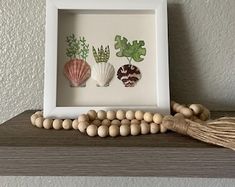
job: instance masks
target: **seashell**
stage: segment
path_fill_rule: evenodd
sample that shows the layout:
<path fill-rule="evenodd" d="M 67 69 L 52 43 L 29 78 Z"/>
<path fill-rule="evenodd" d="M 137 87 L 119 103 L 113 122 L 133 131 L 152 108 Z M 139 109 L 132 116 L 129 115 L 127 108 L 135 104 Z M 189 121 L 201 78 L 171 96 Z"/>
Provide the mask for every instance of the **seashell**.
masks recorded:
<path fill-rule="evenodd" d="M 88 63 L 83 60 L 79 59 L 73 59 L 69 61 L 64 65 L 64 73 L 66 77 L 70 82 L 71 87 L 82 87 L 86 86 L 86 82 L 89 78 L 91 75 L 91 69 Z"/>
<path fill-rule="evenodd" d="M 134 87 L 136 84 L 141 78 L 141 73 L 138 67 L 135 66 L 130 64 L 127 64 L 122 66 L 118 69 L 117 74 L 117 78 L 122 81 L 126 88 L 127 87 Z"/>
<path fill-rule="evenodd" d="M 97 86 L 104 87 L 109 86 L 109 84 L 113 77 L 115 73 L 115 69 L 114 69 L 113 65 L 112 65 L 109 63 L 97 63 L 93 65 L 92 70 L 92 75 L 91 75 L 93 79 L 97 81 Z"/>

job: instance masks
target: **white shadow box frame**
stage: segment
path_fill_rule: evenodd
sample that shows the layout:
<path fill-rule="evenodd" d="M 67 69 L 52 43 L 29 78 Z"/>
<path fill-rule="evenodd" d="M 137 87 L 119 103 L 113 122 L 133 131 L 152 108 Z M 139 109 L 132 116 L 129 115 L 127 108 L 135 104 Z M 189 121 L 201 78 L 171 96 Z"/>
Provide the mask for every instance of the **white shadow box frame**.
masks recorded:
<path fill-rule="evenodd" d="M 158 112 L 165 114 L 169 114 L 170 110 L 169 81 L 168 58 L 167 6 L 167 0 L 96 0 L 46 0 L 46 31 L 45 54 L 45 68 L 44 91 L 44 117 L 59 118 L 75 118 L 80 114 L 92 109 L 97 110 L 106 110 L 110 109 L 114 110 L 121 109 L 128 110 L 128 109 Z M 112 11 L 120 12 L 126 16 L 133 13 L 144 12 L 153 16 L 154 27 L 146 28 L 146 32 L 152 28 L 152 33 L 154 33 L 154 37 L 149 44 L 149 49 L 155 54 L 149 55 L 149 58 L 154 57 L 150 62 L 152 62 L 152 66 L 149 70 L 146 69 L 146 77 L 151 70 L 154 77 L 145 84 L 149 90 L 140 87 L 134 93 L 137 95 L 141 96 L 140 99 L 132 100 L 130 98 L 130 103 L 122 103 L 122 91 L 119 92 L 115 91 L 114 92 L 119 94 L 119 101 L 117 101 L 112 98 L 109 102 L 106 97 L 103 103 L 102 101 L 96 102 L 95 100 L 88 103 L 84 103 L 80 104 L 75 102 L 74 104 L 70 102 L 67 104 L 63 102 L 58 102 L 58 96 L 61 97 L 59 101 L 64 101 L 62 96 L 57 93 L 67 93 L 67 90 L 62 91 L 60 90 L 58 80 L 60 80 L 58 70 L 60 65 L 58 65 L 61 52 L 59 54 L 59 38 L 60 28 L 59 24 L 60 14 L 61 10 L 63 12 L 73 12 L 78 13 L 79 11 L 88 13 L 101 12 L 103 11 L 106 14 L 112 14 Z M 84 98 L 84 101 L 89 101 L 89 98 Z M 115 81 L 118 81 L 116 75 L 114 77 Z M 99 36 L 95 30 L 94 32 L 95 35 Z M 96 94 L 96 91 L 92 92 L 88 92 Z M 69 94 L 67 98 L 72 98 Z M 147 99 L 153 97 L 151 101 Z M 100 89 L 95 87 L 91 89 Z M 131 32 L 129 33 L 134 33 L 139 31 Z M 130 38 L 133 35 L 129 34 Z"/>

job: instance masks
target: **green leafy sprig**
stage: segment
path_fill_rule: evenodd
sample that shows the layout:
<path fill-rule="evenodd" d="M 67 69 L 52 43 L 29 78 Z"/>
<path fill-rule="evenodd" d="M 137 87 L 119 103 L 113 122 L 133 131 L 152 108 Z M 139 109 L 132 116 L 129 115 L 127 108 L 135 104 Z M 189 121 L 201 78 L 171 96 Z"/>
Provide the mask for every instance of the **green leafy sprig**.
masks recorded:
<path fill-rule="evenodd" d="M 110 51 L 109 46 L 106 46 L 104 50 L 102 44 L 100 48 L 98 48 L 97 52 L 96 50 L 93 45 L 93 48 L 92 46 L 93 55 L 95 59 L 95 60 L 97 63 L 101 63 L 103 62 L 107 63 L 110 57 Z"/>
<path fill-rule="evenodd" d="M 144 60 L 143 56 L 147 55 L 146 54 L 146 48 L 144 48 L 145 42 L 142 40 L 139 41 L 135 40 L 131 42 L 133 43 L 128 42 L 127 38 L 123 37 L 119 36 L 121 35 L 116 35 L 115 40 L 116 42 L 114 48 L 115 46 L 115 49 L 119 50 L 116 54 L 116 56 L 121 57 L 126 57 L 130 65 L 133 59 L 136 62 L 140 62 Z"/>
<path fill-rule="evenodd" d="M 68 48 L 66 50 L 66 55 L 70 58 L 77 58 L 85 60 L 88 56 L 89 50 L 89 44 L 86 44 L 86 41 L 84 37 L 79 37 L 79 40 L 76 38 L 74 34 L 72 34 L 66 38 L 66 40 L 68 44 Z"/>
<path fill-rule="evenodd" d="M 81 47 L 80 52 L 82 59 L 86 60 L 87 56 L 88 58 L 89 48 L 89 44 L 86 44 L 86 41 L 84 37 L 80 37 L 79 39 Z"/>

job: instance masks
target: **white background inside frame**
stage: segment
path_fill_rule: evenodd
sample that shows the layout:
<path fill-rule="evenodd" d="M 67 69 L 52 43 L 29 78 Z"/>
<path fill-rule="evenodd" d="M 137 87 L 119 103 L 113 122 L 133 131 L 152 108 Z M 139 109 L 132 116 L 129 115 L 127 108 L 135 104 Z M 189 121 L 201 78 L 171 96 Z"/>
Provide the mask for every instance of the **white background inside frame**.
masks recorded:
<path fill-rule="evenodd" d="M 157 106 L 156 79 L 156 39 L 155 16 L 154 11 L 140 11 L 132 10 L 128 11 L 124 10 L 119 11 L 101 10 L 59 10 L 58 21 L 58 53 L 57 76 L 57 107 L 76 106 L 147 106 Z M 90 66 L 96 63 L 92 53 L 92 46 L 97 47 L 109 45 L 110 47 L 110 58 L 108 62 L 114 66 L 115 70 L 115 75 L 111 82 L 109 87 L 96 87 L 96 81 L 91 78 L 90 77 L 86 83 L 86 87 L 70 87 L 69 81 L 65 77 L 63 73 L 64 64 L 70 59 L 65 55 L 67 46 L 66 37 L 72 34 L 73 32 L 76 37 L 84 36 L 90 46 L 89 54 L 87 60 Z M 125 64 L 129 64 L 125 57 L 120 58 L 116 56 L 116 51 L 114 48 L 114 39 L 117 34 L 126 37 L 129 41 L 138 40 L 144 40 L 147 53 L 142 62 L 133 62 L 132 64 L 138 67 L 141 71 L 142 77 L 135 86 L 130 88 L 124 87 L 123 83 L 118 79 L 116 75 L 118 68 Z"/>

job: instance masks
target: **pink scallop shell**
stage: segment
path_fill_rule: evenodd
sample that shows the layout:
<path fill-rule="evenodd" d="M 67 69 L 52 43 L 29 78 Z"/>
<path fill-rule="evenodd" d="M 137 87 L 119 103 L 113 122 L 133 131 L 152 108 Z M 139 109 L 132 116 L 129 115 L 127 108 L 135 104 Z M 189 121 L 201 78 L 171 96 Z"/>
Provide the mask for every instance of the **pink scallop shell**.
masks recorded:
<path fill-rule="evenodd" d="M 91 74 L 91 69 L 88 63 L 83 60 L 79 59 L 73 59 L 69 61 L 64 65 L 64 73 L 67 79 L 70 81 L 70 85 L 73 87 L 84 87 L 87 80 L 90 78 Z"/>

